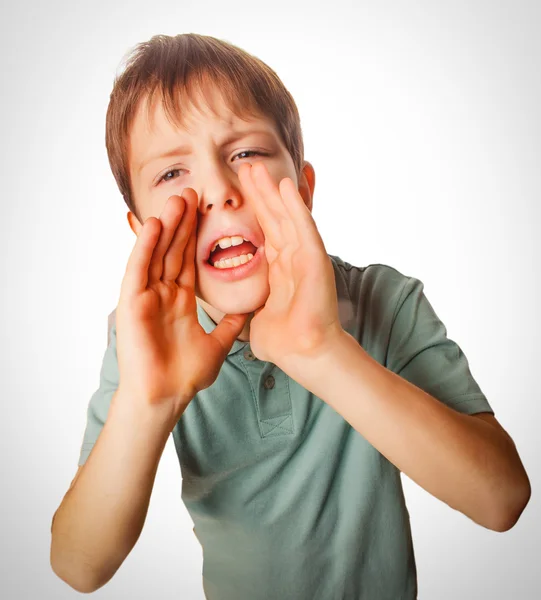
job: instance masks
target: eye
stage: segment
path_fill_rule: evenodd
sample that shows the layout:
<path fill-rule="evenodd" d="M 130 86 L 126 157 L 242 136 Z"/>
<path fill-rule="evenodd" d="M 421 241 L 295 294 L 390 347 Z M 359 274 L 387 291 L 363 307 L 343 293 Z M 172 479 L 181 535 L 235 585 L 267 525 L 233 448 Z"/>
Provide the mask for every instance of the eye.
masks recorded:
<path fill-rule="evenodd" d="M 251 155 L 264 156 L 268 156 L 268 154 L 260 151 L 253 150 L 249 150 L 247 151 L 243 151 L 234 156 L 233 159 L 242 155 L 246 155 L 250 154 Z"/>
<path fill-rule="evenodd" d="M 157 183 L 157 185 L 161 183 L 162 181 L 166 182 L 171 181 L 176 178 L 174 177 L 169 177 L 169 175 L 171 175 L 175 173 L 179 173 L 185 169 L 175 168 L 174 169 L 170 169 L 165 172 L 159 179 Z"/>

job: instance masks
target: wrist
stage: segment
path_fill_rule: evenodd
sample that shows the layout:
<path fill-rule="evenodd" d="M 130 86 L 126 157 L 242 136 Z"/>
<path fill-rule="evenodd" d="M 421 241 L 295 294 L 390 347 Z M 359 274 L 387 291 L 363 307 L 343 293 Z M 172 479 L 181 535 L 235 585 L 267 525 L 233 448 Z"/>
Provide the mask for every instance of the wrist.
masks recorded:
<path fill-rule="evenodd" d="M 131 422 L 136 426 L 158 431 L 165 431 L 169 433 L 173 430 L 191 399 L 186 398 L 154 399 L 142 395 L 126 386 L 119 386 L 111 402 L 111 408 L 118 416 Z"/>
<path fill-rule="evenodd" d="M 355 339 L 348 333 L 344 330 L 340 329 L 332 336 L 327 339 L 325 343 L 317 347 L 313 352 L 287 357 L 285 363 L 281 368 L 297 382 L 317 395 L 320 395 L 322 385 L 328 378 L 328 374 L 330 369 L 335 363 L 339 362 L 353 350 L 359 350 L 359 345 Z"/>

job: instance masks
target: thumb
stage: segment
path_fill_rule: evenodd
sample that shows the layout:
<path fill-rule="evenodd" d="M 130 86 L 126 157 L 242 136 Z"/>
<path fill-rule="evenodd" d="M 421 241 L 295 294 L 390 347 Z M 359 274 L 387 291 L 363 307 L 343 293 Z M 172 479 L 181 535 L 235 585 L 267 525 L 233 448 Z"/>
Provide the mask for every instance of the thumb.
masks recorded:
<path fill-rule="evenodd" d="M 249 314 L 226 314 L 210 334 L 213 337 L 217 340 L 225 352 L 229 352 L 235 340 L 243 329 Z"/>

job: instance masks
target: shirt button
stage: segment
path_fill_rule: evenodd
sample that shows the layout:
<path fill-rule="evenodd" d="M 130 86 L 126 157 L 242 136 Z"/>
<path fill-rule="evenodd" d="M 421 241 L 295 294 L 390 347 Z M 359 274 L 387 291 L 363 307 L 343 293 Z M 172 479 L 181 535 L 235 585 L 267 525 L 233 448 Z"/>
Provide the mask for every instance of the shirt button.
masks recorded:
<path fill-rule="evenodd" d="M 244 353 L 244 358 L 251 361 L 257 360 L 254 354 L 249 350 L 246 350 Z"/>
<path fill-rule="evenodd" d="M 268 377 L 267 378 L 264 383 L 264 387 L 267 389 L 271 389 L 273 388 L 275 384 L 275 380 L 273 376 L 272 375 Z"/>

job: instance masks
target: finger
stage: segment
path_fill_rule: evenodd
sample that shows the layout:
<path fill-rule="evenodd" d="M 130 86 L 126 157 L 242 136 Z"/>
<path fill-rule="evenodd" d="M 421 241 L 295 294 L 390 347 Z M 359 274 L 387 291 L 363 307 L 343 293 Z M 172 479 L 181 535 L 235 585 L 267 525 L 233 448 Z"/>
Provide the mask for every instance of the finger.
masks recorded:
<path fill-rule="evenodd" d="M 242 165 L 239 170 L 238 175 L 244 191 L 250 202 L 256 214 L 256 216 L 261 226 L 266 239 L 277 249 L 281 247 L 281 237 L 279 221 L 276 216 L 270 209 L 259 192 L 251 175 L 251 169 L 254 167 Z"/>
<path fill-rule="evenodd" d="M 186 209 L 185 200 L 177 195 L 169 197 L 160 215 L 160 220 L 162 224 L 162 231 L 157 244 L 154 250 L 149 270 L 149 279 L 150 283 L 158 281 L 162 277 L 164 269 L 164 256 L 170 245 L 172 239 Z"/>
<path fill-rule="evenodd" d="M 176 278 L 177 285 L 183 287 L 187 287 L 191 289 L 195 289 L 195 259 L 197 235 L 197 210 L 195 210 L 195 217 L 194 217 L 189 236 L 183 255 L 182 263 L 180 266 L 180 270 Z"/>
<path fill-rule="evenodd" d="M 143 224 L 127 262 L 126 271 L 121 284 L 121 294 L 127 293 L 130 297 L 145 290 L 148 284 L 149 276 L 149 268 L 155 246 L 160 236 L 162 226 L 160 220 L 154 217 L 149 217 Z"/>
<path fill-rule="evenodd" d="M 268 171 L 263 163 L 256 163 L 251 169 L 252 178 L 259 193 L 261 198 L 277 221 L 280 232 L 280 252 L 288 248 L 292 251 L 298 246 L 298 236 L 291 215 L 286 206 L 279 187 L 275 184 Z"/>
<path fill-rule="evenodd" d="M 240 334 L 247 320 L 248 314 L 226 314 L 209 335 L 210 335 L 218 341 L 223 350 L 223 355 L 224 359 L 236 339 Z"/>
<path fill-rule="evenodd" d="M 251 176 L 256 188 L 269 210 L 278 221 L 289 218 L 288 212 L 285 206 L 278 187 L 277 187 L 264 163 L 260 162 L 253 165 L 251 169 Z"/>
<path fill-rule="evenodd" d="M 285 256 L 281 255 L 273 264 L 269 265 L 268 278 L 270 290 L 270 294 L 267 300 L 266 305 L 271 311 L 275 310 L 279 312 L 286 311 L 292 304 L 298 278 L 292 267 L 291 255 Z"/>
<path fill-rule="evenodd" d="M 324 245 L 312 215 L 291 178 L 284 178 L 279 185 L 279 190 L 290 217 L 289 221 L 295 228 L 296 234 L 300 244 L 304 247 L 318 247 L 324 250 Z"/>
<path fill-rule="evenodd" d="M 163 262 L 163 269 L 162 280 L 167 281 L 174 281 L 177 279 L 185 261 L 185 254 L 192 230 L 195 225 L 195 220 L 197 209 L 197 194 L 192 188 L 185 188 L 182 193 L 181 197 L 184 203 L 184 213 L 180 221 L 177 226 L 169 246 L 166 251 Z"/>

